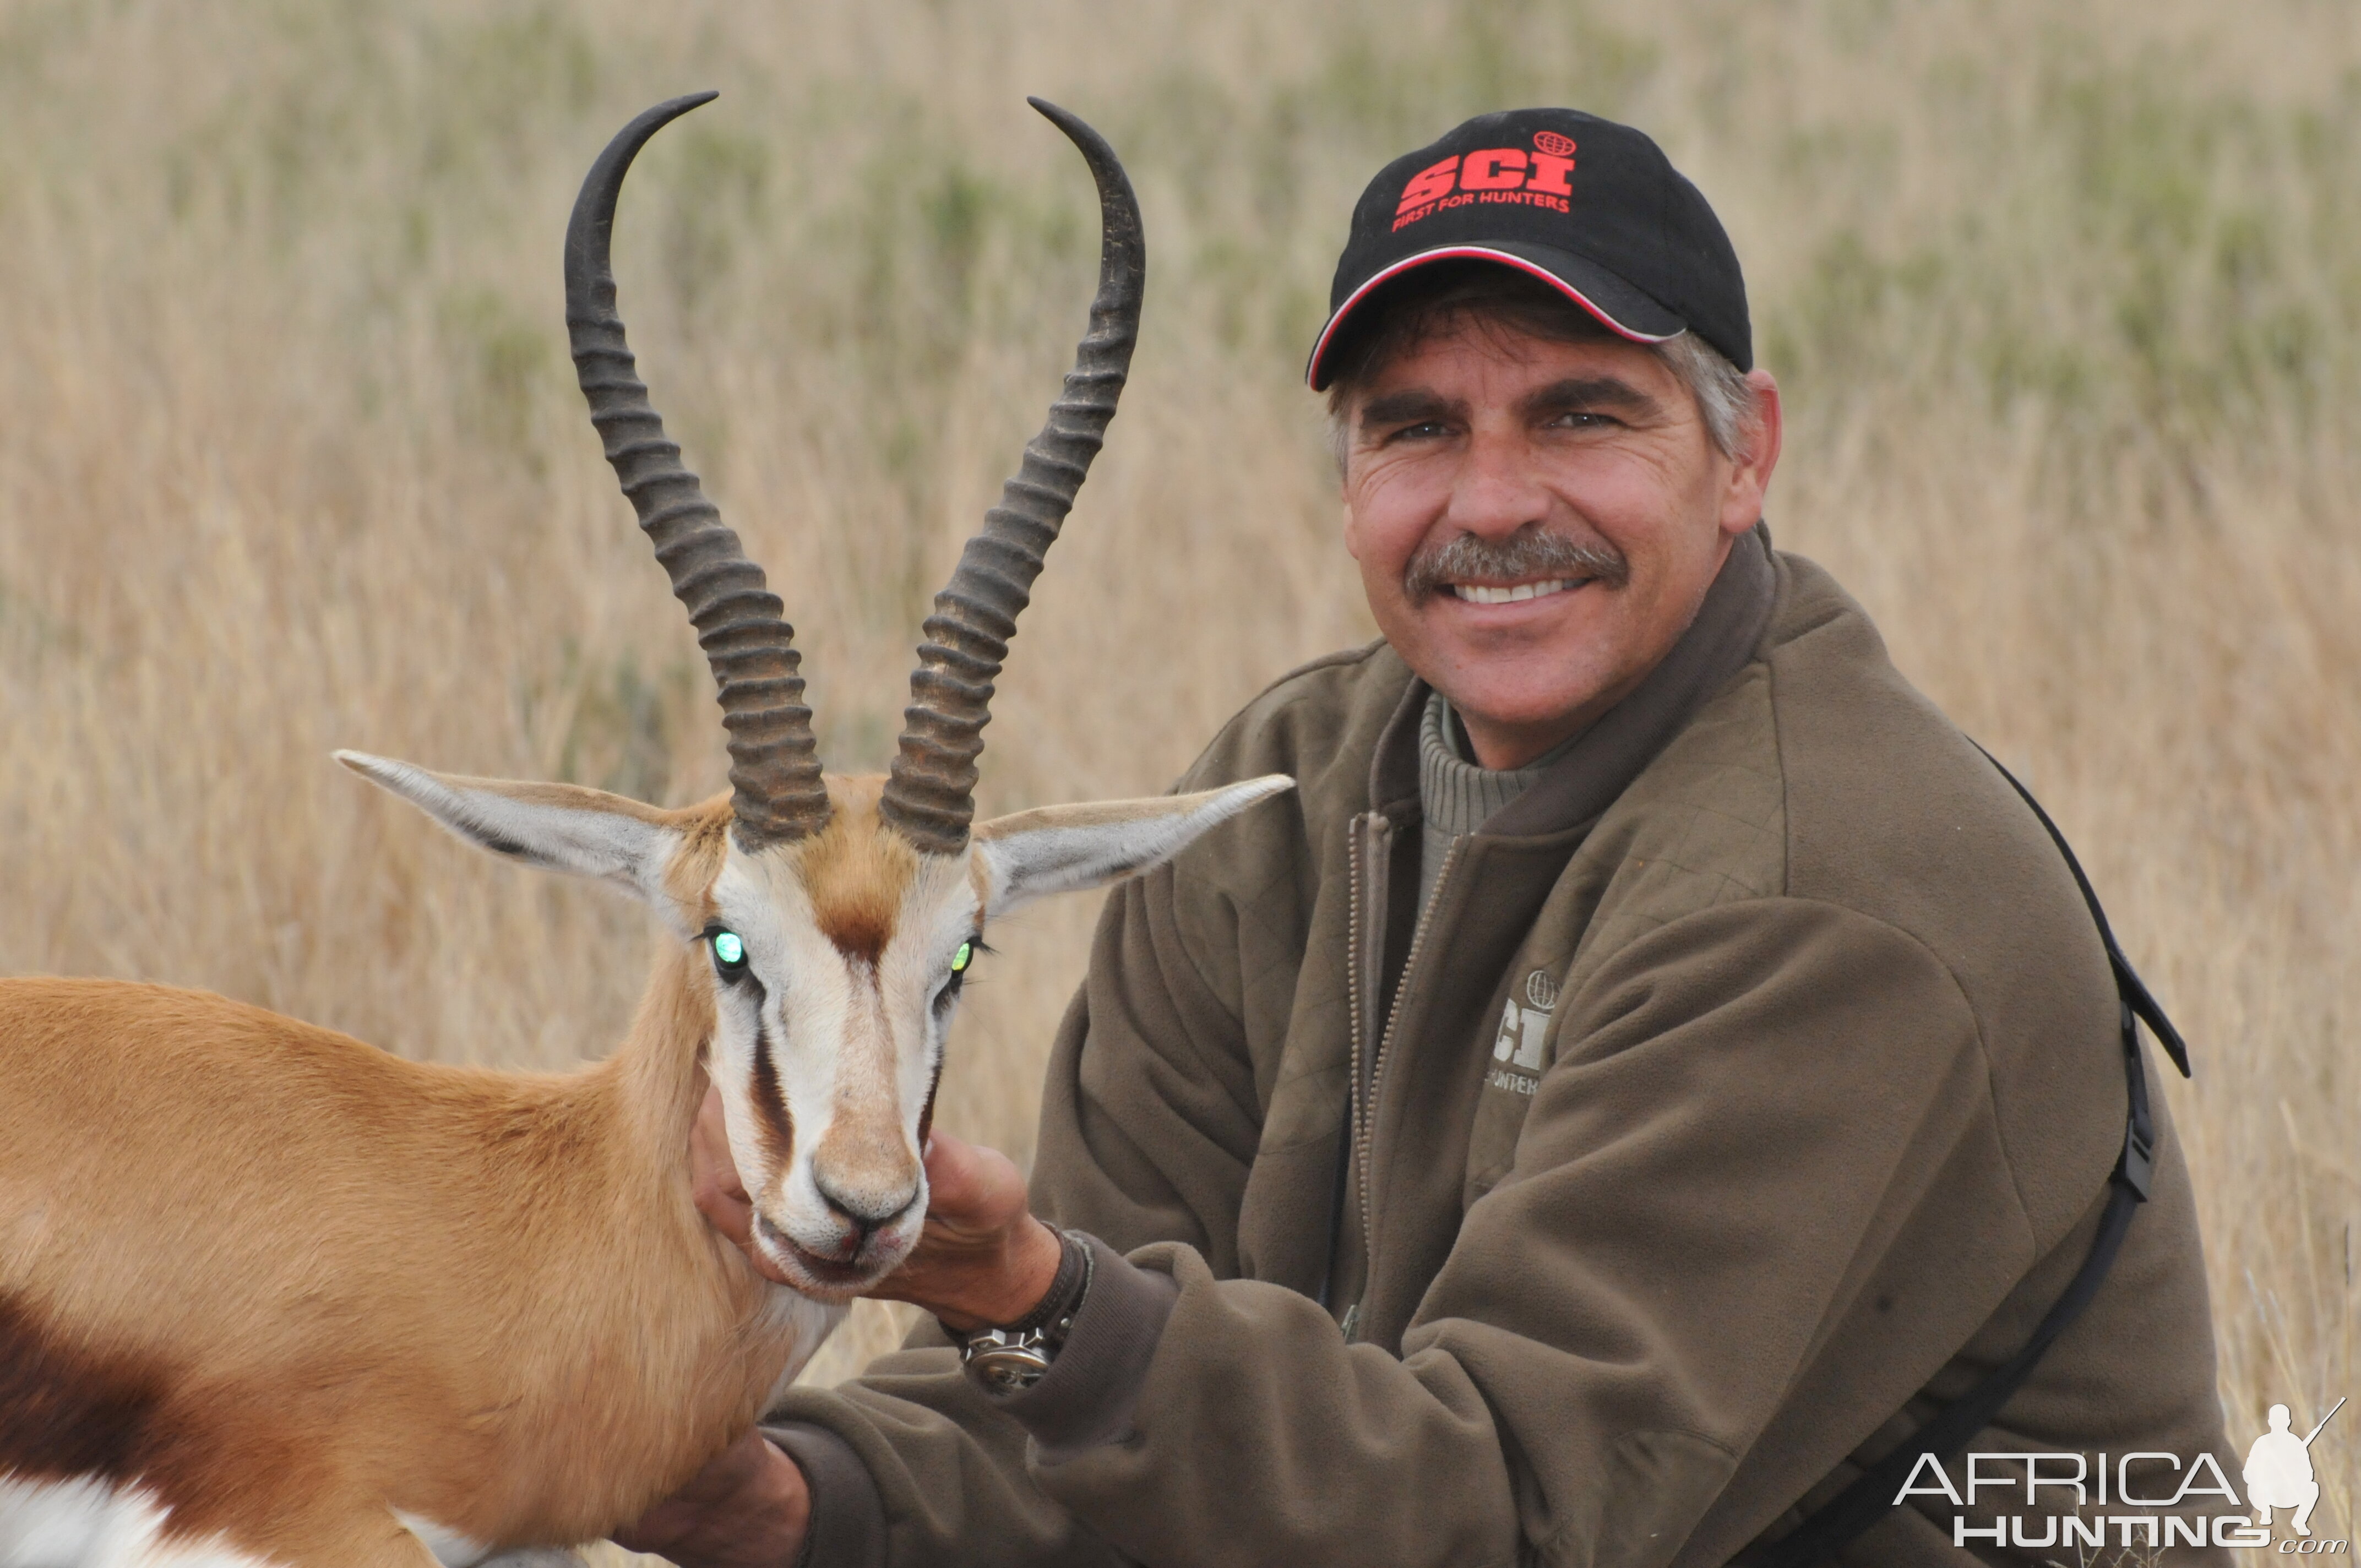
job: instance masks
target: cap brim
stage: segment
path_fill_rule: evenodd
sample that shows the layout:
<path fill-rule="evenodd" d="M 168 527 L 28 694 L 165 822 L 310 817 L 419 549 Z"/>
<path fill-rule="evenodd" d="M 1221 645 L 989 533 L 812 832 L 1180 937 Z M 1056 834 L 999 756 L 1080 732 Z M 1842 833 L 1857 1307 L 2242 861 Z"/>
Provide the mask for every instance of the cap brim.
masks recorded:
<path fill-rule="evenodd" d="M 1550 283 L 1615 334 L 1635 343 L 1662 343 L 1683 333 L 1688 324 L 1644 293 L 1597 264 L 1559 248 L 1510 242 L 1484 245 L 1460 244 L 1439 247 L 1394 262 L 1363 282 L 1334 311 L 1319 334 L 1307 365 L 1306 379 L 1312 391 L 1324 390 L 1328 379 L 1324 360 L 1348 318 L 1385 285 L 1409 272 L 1434 262 L 1459 259 L 1488 260 L 1510 267 Z"/>

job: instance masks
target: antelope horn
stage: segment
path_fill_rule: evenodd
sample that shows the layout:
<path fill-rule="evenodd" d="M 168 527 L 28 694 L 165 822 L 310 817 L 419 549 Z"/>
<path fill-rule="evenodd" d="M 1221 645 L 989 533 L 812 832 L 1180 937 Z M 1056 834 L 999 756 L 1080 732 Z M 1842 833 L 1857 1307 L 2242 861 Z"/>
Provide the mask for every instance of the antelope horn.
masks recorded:
<path fill-rule="evenodd" d="M 1034 97 L 1027 102 L 1073 140 L 1091 168 L 1099 193 L 1104 225 L 1100 278 L 1088 332 L 1040 435 L 1026 447 L 1019 473 L 1005 483 L 1001 504 L 989 511 L 925 623 L 904 731 L 879 804 L 879 816 L 926 853 L 957 854 L 968 842 L 982 731 L 1015 624 L 1112 419 L 1136 342 L 1145 269 L 1144 236 L 1136 195 L 1113 149 L 1090 126 L 1058 106 Z"/>
<path fill-rule="evenodd" d="M 678 455 L 639 378 L 618 313 L 610 257 L 612 221 L 621 182 L 639 149 L 665 124 L 719 94 L 708 92 L 672 99 L 641 114 L 610 140 L 584 181 L 567 227 L 565 255 L 567 327 L 577 376 L 609 462 L 693 622 L 717 684 L 729 744 L 735 837 L 749 850 L 801 839 L 822 828 L 829 813 L 796 653 L 782 604 Z"/>

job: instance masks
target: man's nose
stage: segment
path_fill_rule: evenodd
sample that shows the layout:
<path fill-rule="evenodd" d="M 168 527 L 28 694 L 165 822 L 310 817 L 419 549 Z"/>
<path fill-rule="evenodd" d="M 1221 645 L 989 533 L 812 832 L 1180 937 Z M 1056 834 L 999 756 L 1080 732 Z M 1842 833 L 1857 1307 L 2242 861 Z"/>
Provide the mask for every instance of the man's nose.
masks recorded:
<path fill-rule="evenodd" d="M 1477 431 L 1469 435 L 1461 466 L 1455 477 L 1445 520 L 1461 531 L 1485 539 L 1504 539 L 1526 525 L 1543 521 L 1549 510 L 1548 493 L 1540 481 L 1526 444 L 1511 433 Z"/>

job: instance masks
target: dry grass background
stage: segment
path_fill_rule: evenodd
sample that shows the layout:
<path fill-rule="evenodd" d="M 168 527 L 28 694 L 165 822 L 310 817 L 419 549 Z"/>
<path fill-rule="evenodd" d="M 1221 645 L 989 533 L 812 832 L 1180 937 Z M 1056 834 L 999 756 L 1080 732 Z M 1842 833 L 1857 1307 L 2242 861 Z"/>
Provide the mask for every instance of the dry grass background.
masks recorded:
<path fill-rule="evenodd" d="M 1223 717 L 1281 669 L 1368 632 L 1339 546 L 1316 403 L 1295 380 L 1352 197 L 1376 164 L 1486 106 L 1571 102 L 1648 127 L 1718 204 L 1749 268 L 1761 356 L 1789 389 L 1792 437 L 1770 515 L 1780 543 L 1827 562 L 1880 620 L 1902 667 L 2033 784 L 2083 852 L 2125 941 L 2195 1044 L 2199 1081 L 2169 1088 L 2203 1203 L 2233 1442 L 2284 1398 L 2304 1425 L 2361 1382 L 2353 1231 L 2360 1215 L 2361 773 L 2361 13 L 2330 0 L 1762 4 L 1301 4 L 882 1 L 859 6 L 0 0 L 0 972 L 97 972 L 210 986 L 423 1057 L 555 1066 L 603 1052 L 627 1018 L 648 933 L 619 900 L 475 858 L 326 761 L 343 744 L 467 772 L 575 779 L 675 803 L 716 788 L 724 760 L 695 644 L 597 454 L 565 360 L 556 253 L 575 181 L 611 129 L 656 97 L 711 84 L 726 95 L 653 145 L 624 197 L 618 254 L 624 309 L 658 402 L 797 621 L 832 765 L 883 763 L 921 609 L 1048 401 L 1080 325 L 1095 241 L 1085 173 L 1022 95 L 1055 97 L 1106 130 L 1140 184 L 1151 245 L 1149 313 L 1132 391 L 1019 638 L 989 737 L 984 809 L 1160 789 Z M 941 1103 L 945 1124 L 1027 1155 L 1045 1041 L 1081 963 L 1093 909 L 1077 900 L 1003 928 L 961 1019 Z M 2349 1410 L 2317 1447 L 2327 1534 L 2354 1522 L 2361 1429 Z M 891 1329 L 880 1312 L 832 1343 L 814 1375 L 841 1376 Z"/>

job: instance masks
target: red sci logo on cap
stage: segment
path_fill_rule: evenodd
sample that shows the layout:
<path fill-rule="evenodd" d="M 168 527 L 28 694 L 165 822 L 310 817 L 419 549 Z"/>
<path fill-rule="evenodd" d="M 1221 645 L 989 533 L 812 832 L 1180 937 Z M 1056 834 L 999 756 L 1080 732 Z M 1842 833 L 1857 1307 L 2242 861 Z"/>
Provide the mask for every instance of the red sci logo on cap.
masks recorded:
<path fill-rule="evenodd" d="M 1572 192 L 1568 180 L 1575 168 L 1576 141 L 1556 132 L 1543 131 L 1534 134 L 1532 154 L 1517 148 L 1487 148 L 1448 158 L 1415 173 L 1405 185 L 1396 210 L 1395 229 L 1421 221 L 1431 213 L 1479 202 L 1512 202 L 1569 212 Z"/>

